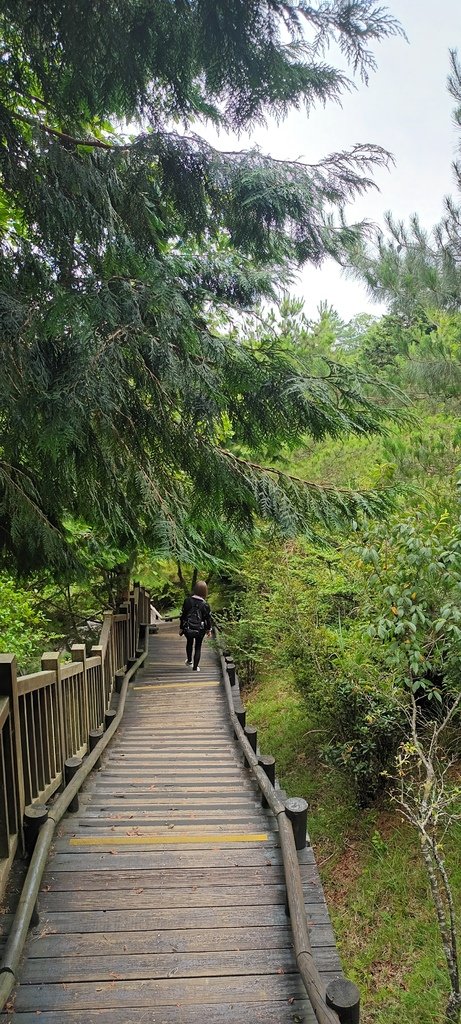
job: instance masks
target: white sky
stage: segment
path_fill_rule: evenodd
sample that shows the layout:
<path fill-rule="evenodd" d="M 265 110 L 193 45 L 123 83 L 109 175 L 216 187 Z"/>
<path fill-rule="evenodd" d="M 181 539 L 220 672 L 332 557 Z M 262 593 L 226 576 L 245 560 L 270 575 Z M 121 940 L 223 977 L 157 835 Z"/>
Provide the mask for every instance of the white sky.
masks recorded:
<path fill-rule="evenodd" d="M 334 150 L 345 149 L 357 142 L 379 144 L 391 152 L 396 162 L 390 171 L 378 170 L 374 176 L 380 191 L 369 191 L 348 209 L 348 220 L 367 219 L 382 224 L 384 212 L 391 209 L 395 217 L 405 219 L 417 211 L 424 226 L 431 227 L 441 216 L 443 195 L 454 190 L 451 165 L 456 149 L 457 135 L 452 119 L 453 101 L 447 91 L 448 49 L 461 47 L 461 0 L 394 0 L 382 1 L 402 24 L 410 42 L 399 37 L 383 41 L 374 49 L 379 69 L 371 76 L 368 89 L 357 80 L 357 89 L 344 96 L 342 106 L 331 104 L 315 110 L 308 119 L 304 111 L 293 112 L 282 125 L 273 125 L 255 132 L 250 139 L 208 138 L 224 149 L 230 140 L 235 148 L 245 148 L 255 143 L 275 157 L 313 162 Z M 379 313 L 381 309 L 371 303 L 363 287 L 344 276 L 337 265 L 328 260 L 319 270 L 306 267 L 293 291 L 305 298 L 306 313 L 313 316 L 321 299 L 332 303 L 345 320 L 362 311 Z M 331 63 L 337 64 L 335 55 L 330 53 Z"/>

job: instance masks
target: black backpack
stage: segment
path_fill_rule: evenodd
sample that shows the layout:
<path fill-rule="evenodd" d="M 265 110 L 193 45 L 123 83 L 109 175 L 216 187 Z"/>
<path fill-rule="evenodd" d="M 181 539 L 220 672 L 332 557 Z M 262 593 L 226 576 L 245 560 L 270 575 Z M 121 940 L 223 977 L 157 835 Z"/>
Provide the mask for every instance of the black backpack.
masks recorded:
<path fill-rule="evenodd" d="M 203 602 L 194 602 L 187 614 L 183 629 L 184 633 L 190 637 L 198 637 L 206 628 L 203 619 Z"/>

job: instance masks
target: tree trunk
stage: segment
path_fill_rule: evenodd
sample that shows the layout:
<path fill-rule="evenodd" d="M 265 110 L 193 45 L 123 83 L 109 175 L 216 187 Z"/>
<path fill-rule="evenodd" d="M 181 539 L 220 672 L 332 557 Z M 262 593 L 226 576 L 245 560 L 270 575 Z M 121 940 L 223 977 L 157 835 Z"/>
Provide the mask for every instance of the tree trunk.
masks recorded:
<path fill-rule="evenodd" d="M 125 562 L 114 567 L 114 581 L 115 601 L 116 607 L 129 599 L 131 576 L 137 553 L 135 549 L 134 551 L 130 553 Z"/>
<path fill-rule="evenodd" d="M 178 576 L 179 582 L 186 596 L 189 596 L 190 591 L 184 578 L 180 561 L 178 559 L 177 566 Z"/>

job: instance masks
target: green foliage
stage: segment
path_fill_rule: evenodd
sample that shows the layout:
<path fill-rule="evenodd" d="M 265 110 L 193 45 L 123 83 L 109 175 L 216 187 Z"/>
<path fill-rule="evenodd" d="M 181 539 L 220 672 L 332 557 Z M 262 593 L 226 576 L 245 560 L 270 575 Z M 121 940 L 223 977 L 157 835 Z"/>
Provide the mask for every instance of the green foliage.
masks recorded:
<path fill-rule="evenodd" d="M 2 653 L 16 654 L 20 674 L 36 670 L 38 661 L 50 639 L 50 623 L 43 613 L 41 597 L 37 591 L 31 591 L 20 586 L 16 580 L 5 572 L 0 574 L 0 649 Z"/>
<path fill-rule="evenodd" d="M 321 550 L 305 543 L 298 542 L 286 546 L 262 543 L 247 556 L 240 568 L 239 579 L 241 590 L 234 599 L 233 616 L 224 626 L 226 637 L 245 681 L 251 684 L 269 665 L 275 674 L 289 670 L 304 700 L 310 721 L 315 721 L 318 734 L 315 743 L 320 756 L 340 767 L 347 776 L 359 802 L 367 804 L 383 789 L 385 771 L 389 766 L 399 741 L 402 711 L 383 669 L 381 653 L 366 632 L 366 625 L 360 613 L 360 588 L 362 581 L 346 550 Z"/>
<path fill-rule="evenodd" d="M 430 509 L 412 516 L 412 521 L 399 522 L 389 529 L 378 527 L 369 532 L 358 554 L 368 569 L 368 593 L 364 612 L 370 616 L 369 635 L 383 641 L 385 648 L 385 660 L 402 685 L 410 687 L 415 693 L 426 692 L 427 698 L 442 702 L 447 687 L 458 686 L 461 667 L 461 537 L 459 520 L 453 522 L 448 512 L 435 521 L 430 517 Z"/>
<path fill-rule="evenodd" d="M 287 672 L 275 672 L 269 666 L 260 675 L 258 684 L 246 697 L 249 722 L 258 727 L 258 737 L 262 752 L 276 755 L 279 780 L 290 796 L 303 796 L 309 801 L 309 831 L 321 873 L 327 902 L 345 971 L 360 987 L 363 1018 L 379 1024 L 442 1024 L 448 989 L 443 953 L 419 850 L 419 842 L 410 828 L 387 809 L 358 809 L 352 800 L 348 777 L 329 768 L 318 757 L 316 723 Z M 459 855 L 461 829 L 459 823 L 452 826 L 445 837 L 444 844 L 456 906 L 461 903 L 461 865 Z"/>
<path fill-rule="evenodd" d="M 359 517 L 353 533 L 329 534 L 327 545 L 318 532 L 315 544 L 274 544 L 273 538 L 260 544 L 241 564 L 240 591 L 234 598 L 234 619 L 228 627 L 231 649 L 237 651 L 242 674 L 251 684 L 270 666 L 275 673 L 289 671 L 306 702 L 307 713 L 319 730 L 315 743 L 318 755 L 345 773 L 359 803 L 368 804 L 384 790 L 393 771 L 396 749 L 406 730 L 405 707 L 412 687 L 426 712 L 449 700 L 460 674 L 459 543 L 458 467 L 460 460 L 457 414 L 459 404 L 450 390 L 434 414 L 432 396 L 414 406 L 413 418 L 402 427 L 393 427 L 385 436 L 328 438 L 318 445 L 286 455 L 288 469 L 295 465 L 298 476 L 358 489 L 392 483 L 398 493 L 393 511 L 379 523 Z M 433 313 L 430 323 L 421 316 L 418 321 L 386 316 L 378 323 L 361 324 L 353 345 L 340 346 L 348 331 L 330 309 L 321 308 L 318 323 L 308 323 L 296 303 L 282 308 L 281 334 L 287 348 L 299 346 L 316 365 L 332 357 L 365 362 L 373 345 L 389 338 L 394 347 L 386 372 L 397 388 L 402 378 L 411 378 L 415 350 L 449 344 L 453 353 L 457 343 L 457 316 Z"/>
<path fill-rule="evenodd" d="M 344 772 L 352 783 L 359 806 L 366 807 L 373 803 L 386 787 L 388 775 L 392 769 L 398 747 L 405 733 L 406 722 L 402 702 L 398 700 L 395 690 L 386 691 L 383 685 L 367 684 L 356 675 L 340 678 L 334 688 L 333 706 L 330 710 L 330 718 L 332 737 L 325 746 L 324 751 L 327 760 Z"/>
<path fill-rule="evenodd" d="M 261 458 L 310 435 L 380 429 L 386 416 L 365 378 L 328 365 L 318 375 L 274 342 L 239 344 L 234 327 L 261 298 L 272 298 L 300 263 L 343 254 L 361 229 L 345 225 L 344 204 L 371 185 L 373 168 L 388 159 L 379 147 L 363 145 L 326 158 L 316 166 L 274 160 L 257 151 L 235 153 L 217 152 L 196 131 L 207 122 L 236 131 L 272 116 L 282 117 L 290 107 L 337 99 L 349 84 L 343 72 L 327 65 L 321 56 L 335 41 L 352 70 L 365 77 L 375 62 L 369 46 L 400 29 L 392 16 L 369 0 L 307 4 L 223 2 L 132 4 L 17 0 L 4 3 L 0 15 L 0 311 L 4 341 L 0 358 L 0 522 L 3 551 L 24 570 L 50 565 L 75 572 L 76 552 L 65 529 L 70 518 L 87 523 L 116 550 L 132 550 L 139 545 L 194 563 L 227 531 L 248 534 L 259 515 L 275 521 L 286 534 L 381 505 L 383 498 L 326 491 L 261 464 Z"/>

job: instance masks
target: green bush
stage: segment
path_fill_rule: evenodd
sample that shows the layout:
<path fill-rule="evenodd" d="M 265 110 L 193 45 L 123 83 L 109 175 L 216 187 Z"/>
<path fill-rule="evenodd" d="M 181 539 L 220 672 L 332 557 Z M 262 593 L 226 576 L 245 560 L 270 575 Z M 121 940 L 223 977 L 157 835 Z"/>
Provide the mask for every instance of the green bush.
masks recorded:
<path fill-rule="evenodd" d="M 263 663 L 275 674 L 288 668 L 306 704 L 309 721 L 315 722 L 318 755 L 325 757 L 347 776 L 358 803 L 367 805 L 381 792 L 402 734 L 403 713 L 393 690 L 393 675 L 384 663 L 384 652 L 367 631 L 367 623 L 361 616 L 365 578 L 359 561 L 351 556 L 350 548 L 321 550 L 303 541 L 275 545 L 273 540 L 258 545 L 244 563 L 239 576 L 241 589 L 234 601 L 234 618 L 223 626 L 226 638 L 245 683 L 251 685 L 258 679 Z"/>
<path fill-rule="evenodd" d="M 397 749 L 404 735 L 407 724 L 402 704 L 396 697 L 395 692 L 389 692 L 353 679 L 337 680 L 334 691 L 334 708 L 330 708 L 331 737 L 324 746 L 323 752 L 326 759 L 347 774 L 351 782 L 359 806 L 366 807 L 373 803 L 384 790 L 389 772 L 389 768 L 393 765 Z"/>
<path fill-rule="evenodd" d="M 38 606 L 40 600 L 34 593 L 23 588 L 5 572 L 0 572 L 0 652 L 16 654 L 19 670 L 23 674 L 37 669 L 40 657 L 48 643 L 49 631 L 49 623 Z"/>

